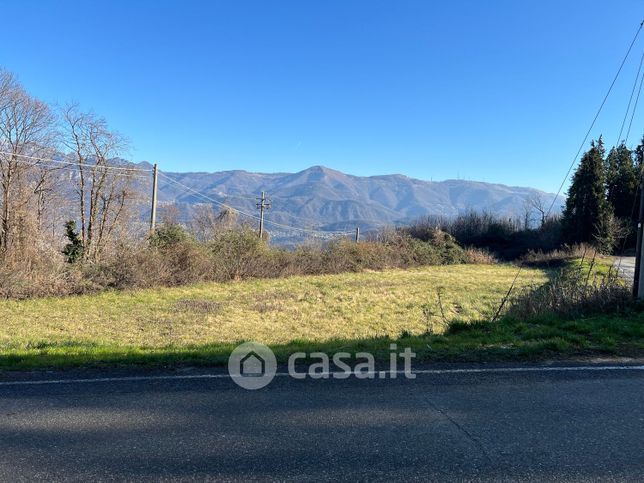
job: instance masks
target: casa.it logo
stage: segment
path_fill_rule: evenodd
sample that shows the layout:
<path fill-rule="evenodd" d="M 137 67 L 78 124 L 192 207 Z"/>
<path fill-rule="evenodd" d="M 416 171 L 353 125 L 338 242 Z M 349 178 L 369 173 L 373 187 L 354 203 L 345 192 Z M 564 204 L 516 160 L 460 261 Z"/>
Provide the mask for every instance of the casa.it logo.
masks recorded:
<path fill-rule="evenodd" d="M 354 354 L 346 352 L 337 352 L 330 355 L 323 352 L 313 352 L 308 354 L 304 352 L 296 352 L 291 354 L 288 359 L 288 375 L 295 379 L 345 379 L 352 376 L 358 379 L 394 379 L 400 374 L 409 379 L 415 378 L 412 368 L 412 359 L 417 356 L 408 346 L 400 353 L 397 344 L 391 343 L 389 349 L 389 370 L 376 370 L 375 357 L 369 352 L 358 352 Z M 252 390 L 264 388 L 272 381 L 276 374 L 276 359 L 274 353 L 265 345 L 254 342 L 246 342 L 235 348 L 229 358 L 228 365 L 229 373 L 234 382 L 243 388 Z M 403 360 L 403 369 L 399 370 L 398 362 Z"/>
<path fill-rule="evenodd" d="M 236 347 L 231 354 L 228 361 L 228 367 L 229 373 L 234 382 L 243 388 L 250 390 L 255 390 L 260 389 L 268 385 L 273 379 L 275 375 L 277 367 L 276 359 L 274 354 L 269 347 L 259 343 L 253 342 L 246 342 Z"/>

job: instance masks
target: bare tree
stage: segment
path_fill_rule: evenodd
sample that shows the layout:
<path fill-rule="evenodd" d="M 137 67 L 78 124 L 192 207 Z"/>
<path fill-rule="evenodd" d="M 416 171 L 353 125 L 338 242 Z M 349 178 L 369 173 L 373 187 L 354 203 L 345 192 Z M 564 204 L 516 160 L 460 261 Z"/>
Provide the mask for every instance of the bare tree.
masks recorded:
<path fill-rule="evenodd" d="M 9 100 L 9 94 L 16 82 L 12 75 L 8 72 L 0 68 L 0 111 L 4 111 L 4 109 L 8 106 Z"/>
<path fill-rule="evenodd" d="M 181 209 L 179 205 L 175 202 L 171 203 L 164 204 L 159 207 L 159 218 L 162 225 L 179 225 L 181 222 Z"/>
<path fill-rule="evenodd" d="M 523 221 L 522 219 L 523 226 L 523 230 L 528 230 L 530 227 L 532 219 L 532 211 L 533 211 L 532 207 L 527 198 L 524 200 L 523 207 L 523 215 L 522 213 Z"/>
<path fill-rule="evenodd" d="M 201 204 L 196 206 L 193 212 L 190 227 L 197 239 L 201 241 L 208 241 L 213 239 L 216 233 L 233 228 L 237 223 L 237 212 L 231 208 L 224 208 L 218 213 L 215 212 L 213 205 L 209 204 Z"/>
<path fill-rule="evenodd" d="M 529 196 L 526 199 L 527 206 L 538 212 L 540 219 L 540 226 L 543 226 L 546 220 L 547 208 L 545 199 L 539 193 L 534 193 Z"/>
<path fill-rule="evenodd" d="M 626 222 L 610 212 L 606 217 L 600 220 L 595 227 L 594 237 L 596 245 L 601 253 L 608 254 L 612 254 L 619 245 L 630 233 L 630 228 Z"/>
<path fill-rule="evenodd" d="M 63 111 L 63 143 L 70 152 L 68 156 L 71 163 L 74 163 L 77 169 L 74 181 L 78 204 L 77 211 L 80 222 L 80 234 L 84 249 L 84 256 L 88 259 L 97 259 L 121 224 L 125 222 L 129 206 L 136 198 L 132 182 L 135 172 L 124 169 L 114 169 L 108 162 L 119 156 L 125 149 L 127 144 L 124 138 L 117 133 L 109 130 L 106 121 L 90 112 L 83 112 L 75 105 L 69 105 Z"/>
<path fill-rule="evenodd" d="M 52 151 L 54 116 L 46 104 L 30 96 L 10 73 L 0 70 L 0 254 L 4 259 L 13 250 L 16 240 L 29 238 L 20 232 L 21 226 L 26 227 L 25 221 L 30 212 L 29 208 L 39 192 L 44 204 L 45 193 L 39 189 L 44 185 L 51 170 L 42 164 L 38 158 L 51 155 Z"/>
<path fill-rule="evenodd" d="M 189 226 L 190 230 L 199 241 L 207 241 L 211 240 L 214 233 L 217 221 L 217 215 L 211 204 L 200 204 L 195 206 L 191 215 L 191 218 Z"/>

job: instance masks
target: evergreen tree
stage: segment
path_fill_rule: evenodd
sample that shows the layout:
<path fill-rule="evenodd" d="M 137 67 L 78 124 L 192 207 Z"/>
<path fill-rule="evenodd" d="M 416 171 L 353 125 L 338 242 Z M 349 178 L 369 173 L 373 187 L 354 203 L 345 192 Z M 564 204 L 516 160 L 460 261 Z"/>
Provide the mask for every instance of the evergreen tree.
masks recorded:
<path fill-rule="evenodd" d="M 66 235 L 69 241 L 69 243 L 64 248 L 63 253 L 67 258 L 68 263 L 74 263 L 81 259 L 83 254 L 84 248 L 76 227 L 76 222 L 72 220 L 65 223 Z"/>
<path fill-rule="evenodd" d="M 635 216 L 633 208 L 634 201 L 637 193 L 639 179 L 638 169 L 634 162 L 633 153 L 623 144 L 610 150 L 606 160 L 606 186 L 607 200 L 615 216 L 630 225 L 635 221 Z"/>
<path fill-rule="evenodd" d="M 637 146 L 633 152 L 635 168 L 638 178 L 638 182 L 640 181 L 640 177 L 642 174 L 642 168 L 644 161 L 644 135 L 639 146 Z"/>
<path fill-rule="evenodd" d="M 607 216 L 611 213 L 606 198 L 605 185 L 604 158 L 605 152 L 601 136 L 598 141 L 591 142 L 591 149 L 584 154 L 574 175 L 568 194 L 562 220 L 564 239 L 570 243 L 578 243 L 583 242 L 594 243 L 598 227 L 605 225 Z"/>

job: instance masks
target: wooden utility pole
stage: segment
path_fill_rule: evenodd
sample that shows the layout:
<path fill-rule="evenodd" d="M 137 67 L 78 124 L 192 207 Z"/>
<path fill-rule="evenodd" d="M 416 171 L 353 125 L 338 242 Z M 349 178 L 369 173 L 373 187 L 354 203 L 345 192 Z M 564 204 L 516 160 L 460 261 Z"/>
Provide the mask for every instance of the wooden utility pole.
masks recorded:
<path fill-rule="evenodd" d="M 643 239 L 644 233 L 644 174 L 640 181 L 640 205 L 638 218 L 636 250 L 636 259 L 633 284 L 633 296 L 637 298 L 644 298 L 644 273 L 641 266 L 644 247 Z"/>
<path fill-rule="evenodd" d="M 260 212 L 259 233 L 259 238 L 261 239 L 263 238 L 264 224 L 264 212 L 271 207 L 270 200 L 266 198 L 264 190 L 261 193 L 261 197 L 257 198 L 260 201 L 256 205 Z"/>
<path fill-rule="evenodd" d="M 356 243 L 359 242 L 360 234 L 360 228 L 358 227 L 356 227 L 355 237 L 355 241 Z"/>
<path fill-rule="evenodd" d="M 156 225 L 157 198 L 158 171 L 156 162 L 153 166 L 153 172 L 152 195 L 152 201 L 150 221 L 150 233 L 154 233 Z"/>

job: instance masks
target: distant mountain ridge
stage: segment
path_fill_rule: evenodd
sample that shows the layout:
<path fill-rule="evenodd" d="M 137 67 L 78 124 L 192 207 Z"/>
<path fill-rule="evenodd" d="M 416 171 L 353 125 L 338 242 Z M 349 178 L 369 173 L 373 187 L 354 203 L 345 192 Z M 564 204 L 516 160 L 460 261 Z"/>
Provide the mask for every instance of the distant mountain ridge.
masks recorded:
<path fill-rule="evenodd" d="M 358 225 L 364 230 L 386 225 L 403 224 L 424 215 L 438 215 L 450 217 L 472 210 L 489 212 L 499 216 L 523 217 L 526 198 L 539 196 L 548 207 L 556 196 L 528 187 L 514 187 L 498 184 L 464 180 L 424 181 L 397 174 L 362 177 L 347 174 L 321 166 L 315 166 L 296 173 L 255 173 L 239 170 L 209 173 L 201 172 L 165 172 L 159 183 L 159 199 L 161 203 L 175 203 L 188 211 L 193 204 L 208 202 L 191 190 L 249 213 L 256 214 L 255 198 L 264 190 L 272 201 L 272 208 L 267 214 L 267 220 L 296 227 L 325 231 L 354 229 Z M 564 197 L 558 197 L 554 204 L 553 212 L 560 212 Z M 190 190 L 169 181 L 165 177 L 187 186 Z"/>

